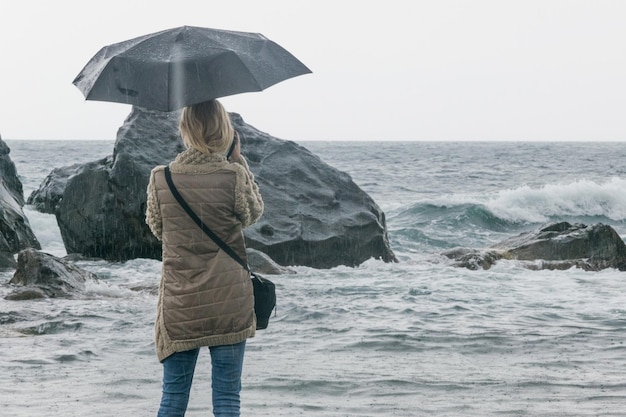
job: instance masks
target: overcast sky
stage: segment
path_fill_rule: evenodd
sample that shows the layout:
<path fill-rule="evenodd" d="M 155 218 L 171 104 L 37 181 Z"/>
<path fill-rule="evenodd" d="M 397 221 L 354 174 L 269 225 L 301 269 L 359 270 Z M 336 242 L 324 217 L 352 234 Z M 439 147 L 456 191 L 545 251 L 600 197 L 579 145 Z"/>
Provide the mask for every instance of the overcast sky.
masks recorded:
<path fill-rule="evenodd" d="M 4 139 L 113 139 L 132 107 L 122 104 L 87 101 L 71 81 L 100 47 L 152 32 L 187 25 L 261 33 L 288 49 L 314 72 L 288 80 L 262 91 L 222 99 L 227 109 L 241 114 L 246 122 L 279 138 L 297 140 L 626 140 L 626 1 L 620 0 L 248 0 L 193 1 L 189 0 L 109 0 L 95 3 L 82 0 L 3 0 L 0 10 L 0 136 Z"/>

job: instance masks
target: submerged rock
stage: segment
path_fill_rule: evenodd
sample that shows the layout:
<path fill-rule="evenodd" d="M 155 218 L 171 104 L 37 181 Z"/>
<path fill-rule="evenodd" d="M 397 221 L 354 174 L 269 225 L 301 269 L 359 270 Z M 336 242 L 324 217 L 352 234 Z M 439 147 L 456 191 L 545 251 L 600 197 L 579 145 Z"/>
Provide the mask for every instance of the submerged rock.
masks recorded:
<path fill-rule="evenodd" d="M 273 275 L 286 274 L 295 274 L 295 270 L 282 266 L 278 264 L 267 255 L 264 253 L 254 249 L 246 248 L 248 263 L 252 271 L 261 274 Z"/>
<path fill-rule="evenodd" d="M 13 255 L 25 248 L 40 248 L 40 244 L 37 239 L 31 228 L 27 218 L 23 211 L 24 201 L 22 182 L 19 179 L 15 165 L 9 155 L 11 150 L 6 143 L 0 137 L 0 269 L 15 267 L 15 261 Z"/>
<path fill-rule="evenodd" d="M 11 300 L 20 300 L 40 298 L 48 298 L 71 297 L 84 290 L 86 280 L 97 280 L 97 275 L 82 269 L 70 262 L 34 249 L 25 249 L 19 253 L 16 271 L 8 284 L 19 287 L 4 298 Z"/>
<path fill-rule="evenodd" d="M 472 270 L 484 269 L 485 270 L 490 269 L 496 261 L 502 258 L 503 254 L 497 251 L 482 250 L 458 247 L 449 250 L 443 253 L 444 256 L 455 261 L 453 265 L 459 267 L 463 267 Z"/>
<path fill-rule="evenodd" d="M 373 200 L 353 182 L 350 176 L 326 164 L 306 149 L 290 141 L 277 139 L 246 124 L 239 115 L 232 113 L 231 118 L 241 137 L 242 151 L 255 175 L 265 202 L 265 213 L 259 222 L 245 230 L 248 247 L 261 251 L 282 265 L 304 265 L 319 268 L 326 268 L 342 265 L 356 266 L 372 257 L 388 262 L 397 261 L 389 245 L 384 214 Z M 75 166 L 53 171 L 29 199 L 39 210 L 54 211 L 67 252 L 111 260 L 124 260 L 141 257 L 160 259 L 162 246 L 152 235 L 144 221 L 147 185 L 152 167 L 171 161 L 183 148 L 178 131 L 179 112 L 164 113 L 134 108 L 119 132 L 112 157 L 81 166 Z"/>
<path fill-rule="evenodd" d="M 488 269 L 498 260 L 503 258 L 524 261 L 533 261 L 522 264 L 530 269 L 565 269 L 576 267 L 591 271 L 595 271 L 607 268 L 626 270 L 626 245 L 619 235 L 612 227 L 602 224 L 588 225 L 562 222 L 543 227 L 535 231 L 527 232 L 505 240 L 484 250 L 457 248 L 443 253 L 443 255 L 455 261 L 454 265 L 471 269 Z"/>

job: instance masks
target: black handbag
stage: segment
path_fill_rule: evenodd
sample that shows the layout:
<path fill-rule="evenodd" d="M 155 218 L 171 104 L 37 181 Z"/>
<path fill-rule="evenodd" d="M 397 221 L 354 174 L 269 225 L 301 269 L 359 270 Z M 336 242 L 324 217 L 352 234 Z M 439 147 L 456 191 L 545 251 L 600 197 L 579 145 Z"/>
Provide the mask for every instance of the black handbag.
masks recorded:
<path fill-rule="evenodd" d="M 250 274 L 253 285 L 255 305 L 254 306 L 256 318 L 256 330 L 267 329 L 271 314 L 275 307 L 276 301 L 275 284 L 268 279 L 263 277 L 259 274 L 251 271 L 249 265 L 238 256 L 236 252 L 221 239 L 209 228 L 200 219 L 182 197 L 176 188 L 172 180 L 170 171 L 168 166 L 165 167 L 165 177 L 168 185 L 172 193 L 178 202 L 197 225 L 223 250 L 244 268 Z"/>

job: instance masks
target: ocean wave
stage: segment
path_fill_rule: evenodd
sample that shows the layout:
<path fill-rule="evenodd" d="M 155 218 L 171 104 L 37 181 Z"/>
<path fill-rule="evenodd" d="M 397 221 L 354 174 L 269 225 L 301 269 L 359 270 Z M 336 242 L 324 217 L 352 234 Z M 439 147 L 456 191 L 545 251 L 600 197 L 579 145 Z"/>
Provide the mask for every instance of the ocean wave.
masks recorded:
<path fill-rule="evenodd" d="M 626 221 L 626 179 L 614 177 L 602 183 L 588 180 L 581 180 L 564 184 L 548 184 L 538 188 L 524 186 L 514 189 L 501 191 L 485 202 L 485 206 L 497 217 L 505 220 L 517 222 L 523 221 L 537 223 L 546 222 L 555 217 L 563 216 L 572 217 L 602 217 L 614 221 Z"/>
<path fill-rule="evenodd" d="M 21 334 L 35 336 L 54 334 L 65 332 L 74 332 L 80 330 L 84 325 L 82 322 L 76 321 L 71 322 L 63 320 L 57 320 L 53 321 L 46 321 L 30 326 L 24 327 L 18 330 Z"/>
<path fill-rule="evenodd" d="M 461 224 L 477 226 L 485 228 L 501 230 L 505 229 L 514 222 L 509 221 L 496 215 L 485 205 L 477 200 L 464 202 L 461 198 L 456 199 L 440 199 L 436 201 L 424 202 L 418 203 L 401 211 L 397 214 L 389 218 L 395 227 L 405 228 L 421 224 L 444 223 L 447 225 L 454 224 Z"/>
<path fill-rule="evenodd" d="M 565 184 L 549 184 L 535 188 L 525 185 L 517 188 L 497 191 L 490 195 L 455 194 L 417 202 L 408 207 L 404 206 L 389 215 L 389 220 L 398 231 L 408 230 L 415 226 L 439 224 L 443 227 L 461 226 L 465 229 L 470 228 L 478 228 L 496 231 L 504 231 L 521 224 L 539 224 L 562 219 L 586 219 L 590 221 L 626 222 L 626 179 L 614 177 L 603 183 L 586 180 L 581 180 Z"/>

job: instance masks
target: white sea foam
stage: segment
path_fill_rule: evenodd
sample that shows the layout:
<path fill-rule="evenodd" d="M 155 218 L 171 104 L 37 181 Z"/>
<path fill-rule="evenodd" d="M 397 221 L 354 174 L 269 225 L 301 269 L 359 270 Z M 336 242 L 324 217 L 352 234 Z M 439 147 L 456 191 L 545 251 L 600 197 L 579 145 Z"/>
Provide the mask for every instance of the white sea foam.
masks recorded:
<path fill-rule="evenodd" d="M 85 284 L 85 294 L 88 296 L 97 296 L 115 298 L 130 298 L 134 296 L 135 292 L 129 289 L 114 285 L 98 280 L 99 281 L 88 280 Z"/>
<path fill-rule="evenodd" d="M 487 200 L 486 207 L 496 215 L 504 219 L 514 221 L 545 222 L 555 216 L 569 216 L 576 217 L 583 216 L 604 217 L 616 221 L 626 220 L 626 179 L 614 177 L 605 182 L 601 183 L 588 180 L 583 180 L 562 184 L 550 184 L 536 188 L 525 185 L 514 189 L 499 191 L 496 196 Z"/>
<path fill-rule="evenodd" d="M 419 201 L 412 206 L 430 204 L 440 207 L 451 207 L 470 204 L 470 205 L 483 206 L 499 218 L 513 222 L 544 223 L 555 217 L 603 217 L 615 221 L 621 221 L 626 220 L 626 178 L 613 177 L 603 182 L 598 182 L 590 180 L 578 180 L 567 183 L 556 183 L 532 187 L 528 185 L 481 194 L 457 193 Z"/>

